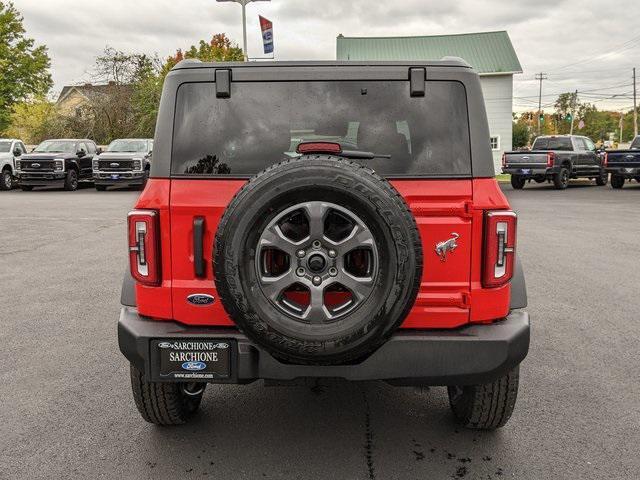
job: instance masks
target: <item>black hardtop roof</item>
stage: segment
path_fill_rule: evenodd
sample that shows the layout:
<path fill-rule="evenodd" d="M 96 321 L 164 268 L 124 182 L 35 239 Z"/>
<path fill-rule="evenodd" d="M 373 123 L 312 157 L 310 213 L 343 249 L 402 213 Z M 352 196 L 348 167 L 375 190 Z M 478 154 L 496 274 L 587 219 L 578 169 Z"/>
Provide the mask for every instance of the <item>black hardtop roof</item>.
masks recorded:
<path fill-rule="evenodd" d="M 462 59 L 457 57 L 446 57 L 440 60 L 427 60 L 418 62 L 414 61 L 271 61 L 237 62 L 203 62 L 197 59 L 186 59 L 179 62 L 172 70 L 197 69 L 244 68 L 303 67 L 352 67 L 356 66 L 367 67 L 397 66 L 420 67 L 452 67 L 472 69 L 470 65 Z"/>

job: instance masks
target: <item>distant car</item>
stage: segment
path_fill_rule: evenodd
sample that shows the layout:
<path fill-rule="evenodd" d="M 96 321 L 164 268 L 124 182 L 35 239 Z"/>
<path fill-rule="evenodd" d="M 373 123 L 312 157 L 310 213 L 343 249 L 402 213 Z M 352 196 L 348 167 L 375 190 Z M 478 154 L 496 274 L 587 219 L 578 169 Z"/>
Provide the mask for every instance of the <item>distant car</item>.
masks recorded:
<path fill-rule="evenodd" d="M 98 153 L 97 145 L 90 139 L 53 139 L 44 141 L 34 149 L 31 153 L 23 155 L 16 163 L 16 169 L 20 188 L 25 191 L 29 191 L 38 186 L 59 186 L 68 191 L 73 191 L 77 189 L 80 181 L 92 181 L 92 160 Z"/>
<path fill-rule="evenodd" d="M 602 158 L 592 140 L 587 137 L 566 135 L 561 136 L 540 136 L 534 142 L 531 151 L 525 152 L 505 152 L 502 161 L 503 165 L 502 172 L 506 174 L 511 174 L 511 183 L 514 189 L 522 189 L 527 181 L 533 180 L 538 183 L 542 183 L 546 181 L 553 182 L 556 189 L 566 189 L 571 178 L 587 178 L 594 179 L 597 185 L 602 186 L 607 185 L 608 175 L 604 167 Z"/>
<path fill-rule="evenodd" d="M 153 139 L 119 139 L 113 141 L 106 150 L 93 160 L 93 175 L 95 186 L 98 191 L 105 191 L 107 187 L 116 185 L 135 186 L 145 187 L 149 175 L 153 145 Z"/>
<path fill-rule="evenodd" d="M 26 152 L 26 148 L 23 142 L 17 139 L 0 139 L 0 170 L 1 174 L 0 179 L 0 190 L 10 190 L 14 187 L 15 167 L 16 161 Z"/>
<path fill-rule="evenodd" d="M 636 136 L 631 144 L 629 149 L 623 150 L 614 150 L 606 152 L 605 157 L 605 163 L 606 171 L 611 174 L 611 186 L 616 189 L 622 189 L 626 180 L 630 180 L 634 179 L 640 183 L 640 136 Z"/>

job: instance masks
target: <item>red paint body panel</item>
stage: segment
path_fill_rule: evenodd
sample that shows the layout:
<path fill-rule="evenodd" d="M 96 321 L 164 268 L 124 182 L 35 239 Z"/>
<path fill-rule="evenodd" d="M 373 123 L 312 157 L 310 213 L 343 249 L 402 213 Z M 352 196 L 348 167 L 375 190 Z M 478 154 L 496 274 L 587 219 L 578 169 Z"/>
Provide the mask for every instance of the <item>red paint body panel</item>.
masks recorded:
<path fill-rule="evenodd" d="M 419 329 L 438 328 L 455 328 L 470 322 L 487 322 L 503 318 L 509 311 L 510 286 L 493 289 L 483 289 L 481 284 L 483 245 L 483 210 L 509 209 L 508 203 L 494 179 L 426 180 L 425 179 L 391 181 L 406 200 L 416 218 L 422 241 L 424 264 L 420 290 L 416 302 L 401 328 Z M 218 223 L 231 199 L 244 184 L 245 180 L 151 180 L 135 208 L 159 209 L 161 223 L 162 285 L 155 288 L 137 286 L 136 290 L 139 308 L 142 314 L 162 319 L 173 319 L 185 324 L 200 325 L 233 326 L 220 301 L 208 306 L 196 306 L 187 302 L 187 296 L 196 293 L 206 293 L 218 298 L 212 272 L 213 242 Z M 193 258 L 193 221 L 195 217 L 205 217 L 204 249 L 206 264 L 206 278 L 195 278 Z M 447 255 L 446 261 L 441 261 L 435 250 L 436 244 L 451 238 L 453 233 L 458 233 L 458 248 Z"/>
<path fill-rule="evenodd" d="M 454 328 L 469 322 L 470 310 L 467 302 L 470 285 L 470 270 L 469 266 L 473 244 L 470 205 L 472 201 L 472 180 L 398 180 L 392 182 L 408 204 L 417 221 L 423 248 L 423 272 L 419 295 L 413 308 L 401 328 Z M 459 234 L 458 248 L 448 255 L 445 262 L 441 261 L 435 250 L 436 244 L 451 238 L 453 233 Z"/>

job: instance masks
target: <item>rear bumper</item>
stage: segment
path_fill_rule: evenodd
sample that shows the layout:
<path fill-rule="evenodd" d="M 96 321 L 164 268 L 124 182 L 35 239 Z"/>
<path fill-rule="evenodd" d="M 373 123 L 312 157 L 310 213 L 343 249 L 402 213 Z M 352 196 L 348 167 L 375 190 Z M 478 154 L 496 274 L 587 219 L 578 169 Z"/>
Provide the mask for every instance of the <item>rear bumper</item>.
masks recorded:
<path fill-rule="evenodd" d="M 607 167 L 606 170 L 608 173 L 618 175 L 624 176 L 626 178 L 633 178 L 640 177 L 640 166 L 634 165 L 633 166 L 625 167 L 613 166 L 615 167 Z"/>
<path fill-rule="evenodd" d="M 143 185 L 145 178 L 145 172 L 114 172 L 112 173 L 106 172 L 93 173 L 93 178 L 95 185 L 102 185 L 106 186 L 117 185 L 128 185 L 132 186 L 137 185 Z M 110 175 L 118 175 L 119 178 L 115 179 Z"/>
<path fill-rule="evenodd" d="M 123 355 L 152 381 L 160 381 L 156 356 L 151 350 L 151 341 L 160 339 L 175 340 L 227 340 L 231 345 L 231 377 L 216 383 L 249 383 L 259 379 L 278 381 L 289 381 L 301 378 L 341 378 L 353 381 L 377 380 L 420 385 L 471 385 L 491 382 L 519 364 L 528 354 L 530 331 L 528 312 L 514 311 L 505 319 L 493 324 L 468 326 L 452 331 L 397 331 L 390 340 L 362 362 L 354 365 L 322 366 L 292 365 L 281 362 L 253 344 L 237 329 L 194 327 L 166 321 L 155 321 L 139 316 L 135 307 L 122 307 L 118 328 L 119 345 Z"/>
<path fill-rule="evenodd" d="M 555 167 L 538 166 L 526 166 L 528 165 L 516 166 L 509 165 L 502 168 L 502 173 L 505 174 L 517 175 L 525 177 L 532 177 L 542 175 L 546 176 L 551 175 L 555 173 L 559 170 Z"/>

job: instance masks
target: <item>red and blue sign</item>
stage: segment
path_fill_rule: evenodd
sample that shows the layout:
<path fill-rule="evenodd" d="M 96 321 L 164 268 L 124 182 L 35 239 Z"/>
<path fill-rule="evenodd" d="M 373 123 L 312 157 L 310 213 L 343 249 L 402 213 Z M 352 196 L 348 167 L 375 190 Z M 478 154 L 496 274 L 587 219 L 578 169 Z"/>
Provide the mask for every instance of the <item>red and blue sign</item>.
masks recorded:
<path fill-rule="evenodd" d="M 274 52 L 273 33 L 273 23 L 269 20 L 259 15 L 260 24 L 262 32 L 264 48 L 264 54 L 270 54 Z"/>

